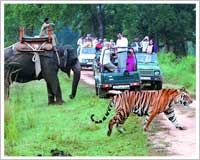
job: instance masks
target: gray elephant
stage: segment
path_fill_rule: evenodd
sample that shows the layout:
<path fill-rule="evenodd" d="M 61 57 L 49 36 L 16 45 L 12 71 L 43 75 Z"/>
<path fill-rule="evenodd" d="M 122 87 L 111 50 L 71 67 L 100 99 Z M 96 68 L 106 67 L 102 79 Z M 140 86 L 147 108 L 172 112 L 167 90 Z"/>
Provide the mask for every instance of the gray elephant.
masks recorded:
<path fill-rule="evenodd" d="M 63 46 L 57 46 L 57 54 L 53 51 L 47 51 L 39 56 L 40 60 L 41 67 L 41 72 L 36 76 L 35 62 L 34 64 L 33 59 L 34 52 L 18 52 L 11 46 L 4 49 L 4 89 L 5 99 L 9 98 L 9 87 L 12 82 L 26 83 L 33 80 L 37 80 L 44 79 L 46 82 L 48 94 L 48 104 L 57 104 L 61 105 L 63 102 L 62 95 L 58 78 L 57 73 L 59 69 L 66 73 L 69 77 L 71 69 L 73 72 L 72 91 L 69 97 L 72 99 L 76 96 L 77 87 L 80 79 L 80 75 L 81 67 L 76 54 L 73 49 L 71 45 L 65 45 Z"/>

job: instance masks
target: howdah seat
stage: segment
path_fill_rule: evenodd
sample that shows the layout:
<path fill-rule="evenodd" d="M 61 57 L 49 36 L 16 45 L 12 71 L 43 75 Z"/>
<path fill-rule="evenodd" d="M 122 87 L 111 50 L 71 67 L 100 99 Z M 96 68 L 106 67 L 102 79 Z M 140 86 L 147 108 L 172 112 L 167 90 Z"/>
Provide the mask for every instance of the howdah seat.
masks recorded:
<path fill-rule="evenodd" d="M 51 30 L 48 30 L 48 36 L 44 37 L 32 37 L 24 36 L 24 29 L 22 26 L 20 29 L 20 40 L 16 45 L 16 49 L 17 51 L 30 52 L 34 51 L 37 52 L 41 52 L 53 50 L 52 40 L 51 35 Z"/>

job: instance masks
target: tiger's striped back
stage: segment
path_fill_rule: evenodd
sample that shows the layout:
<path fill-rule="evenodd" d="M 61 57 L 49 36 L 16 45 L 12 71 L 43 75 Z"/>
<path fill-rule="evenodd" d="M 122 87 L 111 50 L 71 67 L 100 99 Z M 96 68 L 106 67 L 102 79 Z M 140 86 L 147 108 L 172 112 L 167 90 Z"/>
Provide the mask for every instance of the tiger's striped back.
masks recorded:
<path fill-rule="evenodd" d="M 175 96 L 179 93 L 178 92 L 176 89 L 162 89 L 164 90 L 154 91 L 126 91 L 121 94 L 115 95 L 111 100 L 116 109 L 117 112 L 122 111 L 123 109 L 123 111 L 128 113 L 133 112 L 139 115 L 139 116 L 146 115 L 153 110 L 158 112 L 162 112 L 166 109 L 169 104 L 169 102 L 173 101 Z"/>
<path fill-rule="evenodd" d="M 184 90 L 170 89 L 161 89 L 163 90 L 155 91 L 126 91 L 120 94 L 114 96 L 111 100 L 106 113 L 102 120 L 98 121 L 94 121 L 94 115 L 91 116 L 92 121 L 96 123 L 102 123 L 107 117 L 112 107 L 115 107 L 116 113 L 116 115 L 110 120 L 109 125 L 109 129 L 107 134 L 110 135 L 112 131 L 113 125 L 117 124 L 117 127 L 119 131 L 123 131 L 123 129 L 121 128 L 123 124 L 130 114 L 132 112 L 140 116 L 146 115 L 145 123 L 144 126 L 144 130 L 146 130 L 153 119 L 158 113 L 164 112 L 170 121 L 172 121 L 177 128 L 181 128 L 177 121 L 175 116 L 174 109 L 174 105 L 175 103 L 179 103 L 184 100 L 187 99 L 185 103 L 192 103 L 191 97 L 190 97 L 189 93 Z"/>

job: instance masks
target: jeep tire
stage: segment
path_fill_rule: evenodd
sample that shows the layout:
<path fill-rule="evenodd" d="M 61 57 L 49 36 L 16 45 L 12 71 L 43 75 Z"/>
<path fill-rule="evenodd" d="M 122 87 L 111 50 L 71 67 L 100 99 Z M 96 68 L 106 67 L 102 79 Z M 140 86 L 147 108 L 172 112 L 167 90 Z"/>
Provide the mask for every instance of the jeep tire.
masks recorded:
<path fill-rule="evenodd" d="M 137 86 L 139 87 L 132 87 L 131 86 L 130 91 L 141 91 L 141 86 Z"/>
<path fill-rule="evenodd" d="M 97 97 L 99 93 L 98 94 L 98 90 L 96 82 L 95 83 L 95 87 L 96 95 Z"/>
<path fill-rule="evenodd" d="M 107 97 L 106 90 L 104 89 L 98 88 L 98 92 L 99 98 L 106 98 Z"/>
<path fill-rule="evenodd" d="M 158 90 L 162 89 L 162 81 L 158 81 L 160 82 L 156 82 L 156 86 L 155 89 Z"/>

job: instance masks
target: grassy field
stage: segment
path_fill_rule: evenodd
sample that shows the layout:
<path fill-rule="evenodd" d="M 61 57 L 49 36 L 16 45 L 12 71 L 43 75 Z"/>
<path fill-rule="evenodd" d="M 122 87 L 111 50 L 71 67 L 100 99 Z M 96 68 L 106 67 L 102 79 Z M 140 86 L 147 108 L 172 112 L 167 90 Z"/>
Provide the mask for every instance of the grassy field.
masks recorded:
<path fill-rule="evenodd" d="M 142 125 L 144 117 L 140 118 L 136 116 L 132 116 L 126 121 L 125 126 L 127 133 L 121 135 L 114 127 L 111 137 L 106 136 L 108 122 L 114 113 L 114 111 L 111 112 L 112 114 L 104 123 L 97 125 L 91 122 L 90 115 L 94 113 L 97 119 L 102 118 L 107 108 L 109 99 L 100 99 L 96 97 L 94 88 L 83 83 L 79 85 L 77 96 L 74 100 L 70 100 L 68 96 L 71 90 L 71 79 L 69 79 L 61 73 L 59 75 L 63 96 L 66 103 L 61 106 L 47 106 L 47 95 L 46 86 L 44 81 L 35 81 L 24 84 L 14 84 L 11 88 L 11 100 L 5 102 L 5 120 L 4 125 L 5 135 L 5 155 L 12 156 L 36 156 L 41 153 L 44 156 L 50 156 L 50 150 L 57 148 L 73 156 L 144 156 L 153 155 L 147 140 L 147 134 L 143 132 Z M 195 72 L 196 62 L 195 57 L 187 57 L 177 61 L 176 57 L 172 54 L 159 54 L 159 61 L 164 77 L 164 83 L 168 83 L 185 87 L 195 94 L 196 88 L 196 77 Z"/>
<path fill-rule="evenodd" d="M 74 100 L 69 100 L 68 95 L 71 89 L 71 80 L 60 74 L 60 79 L 63 96 L 66 103 L 61 106 L 47 106 L 47 95 L 45 81 L 37 81 L 24 84 L 14 84 L 11 90 L 11 100 L 5 103 L 5 155 L 12 156 L 36 156 L 41 153 L 44 156 L 50 156 L 50 150 L 57 148 L 64 151 L 66 154 L 69 153 L 73 156 L 146 156 L 149 154 L 150 150 L 147 143 L 147 134 L 143 132 L 142 125 L 143 118 L 139 118 L 135 116 L 132 116 L 126 121 L 125 126 L 127 133 L 121 135 L 114 127 L 112 137 L 107 137 L 106 133 L 109 119 L 111 116 L 103 123 L 98 125 L 91 122 L 90 116 L 93 112 L 98 120 L 102 118 L 107 108 L 109 99 L 100 99 L 96 97 L 94 89 L 87 85 L 82 83 L 79 86 L 77 96 Z M 114 111 L 110 113 L 113 115 Z"/>

